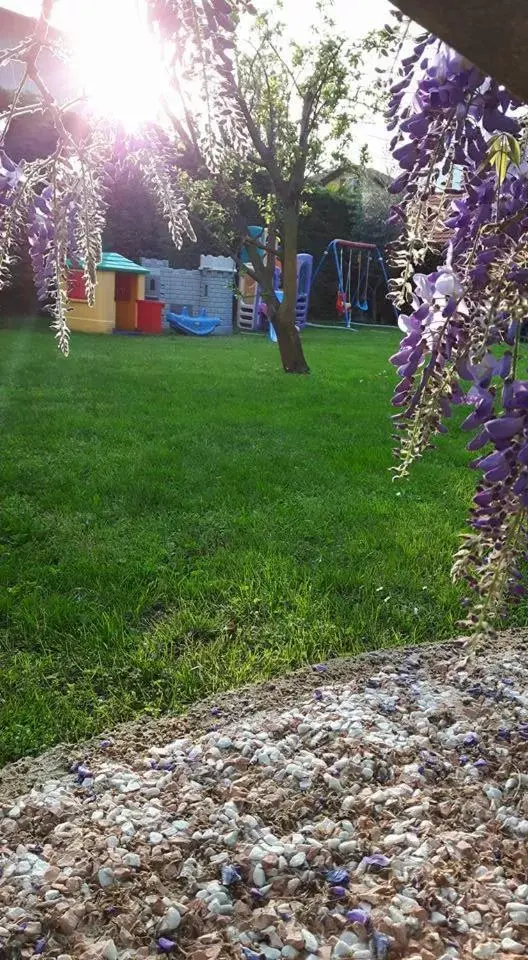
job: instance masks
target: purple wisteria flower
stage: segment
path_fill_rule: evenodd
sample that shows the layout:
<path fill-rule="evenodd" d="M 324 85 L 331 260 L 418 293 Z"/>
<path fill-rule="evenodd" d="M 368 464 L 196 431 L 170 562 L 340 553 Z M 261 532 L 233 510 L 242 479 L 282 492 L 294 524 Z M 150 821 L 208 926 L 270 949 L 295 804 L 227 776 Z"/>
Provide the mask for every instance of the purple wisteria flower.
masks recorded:
<path fill-rule="evenodd" d="M 464 746 L 469 747 L 476 746 L 479 742 L 479 737 L 475 732 L 471 731 L 464 736 L 463 742 Z"/>
<path fill-rule="evenodd" d="M 402 477 L 445 428 L 454 404 L 467 403 L 472 407 L 462 427 L 475 432 L 467 447 L 480 453 L 471 465 L 482 473 L 470 515 L 471 532 L 467 533 L 453 566 L 453 577 L 464 580 L 477 595 L 467 625 L 485 630 L 498 615 L 506 595 L 514 598 L 523 594 L 522 571 L 526 557 L 528 490 L 528 381 L 519 380 L 519 338 L 524 318 L 521 307 L 528 282 L 528 150 L 522 145 L 519 104 L 508 91 L 434 37 L 420 37 L 411 54 L 402 61 L 400 76 L 392 89 L 387 122 L 394 133 L 390 148 L 402 171 L 390 188 L 397 197 L 393 218 L 407 233 L 406 244 L 395 257 L 397 302 L 404 307 L 399 325 L 404 335 L 398 352 L 391 358 L 401 379 L 394 393 L 399 463 L 394 472 Z M 443 245 L 444 261 L 431 273 L 422 273 L 418 267 L 428 251 L 436 253 Z"/>
<path fill-rule="evenodd" d="M 380 869 L 385 869 L 390 866 L 391 860 L 387 856 L 380 853 L 377 853 L 364 857 L 359 865 L 369 868 Z"/>
<path fill-rule="evenodd" d="M 347 892 L 345 886 L 330 886 L 330 893 L 334 898 L 339 899 L 345 899 Z"/>
<path fill-rule="evenodd" d="M 346 917 L 348 921 L 353 924 L 359 924 L 366 927 L 370 922 L 370 917 L 368 913 L 364 910 L 360 908 L 355 908 L 346 912 Z"/>
<path fill-rule="evenodd" d="M 221 869 L 221 877 L 223 886 L 228 886 L 234 883 L 242 881 L 242 877 L 240 873 L 238 868 L 232 865 L 223 865 Z"/>
<path fill-rule="evenodd" d="M 384 934 L 374 931 L 370 939 L 371 951 L 374 960 L 387 960 L 389 955 L 391 940 Z"/>
<path fill-rule="evenodd" d="M 165 953 L 170 953 L 175 950 L 177 945 L 175 941 L 165 937 L 160 937 L 157 941 L 157 945 L 160 952 Z"/>
<path fill-rule="evenodd" d="M 326 879 L 330 884 L 335 885 L 347 886 L 350 878 L 349 871 L 344 868 L 337 868 L 327 872 L 326 875 Z"/>

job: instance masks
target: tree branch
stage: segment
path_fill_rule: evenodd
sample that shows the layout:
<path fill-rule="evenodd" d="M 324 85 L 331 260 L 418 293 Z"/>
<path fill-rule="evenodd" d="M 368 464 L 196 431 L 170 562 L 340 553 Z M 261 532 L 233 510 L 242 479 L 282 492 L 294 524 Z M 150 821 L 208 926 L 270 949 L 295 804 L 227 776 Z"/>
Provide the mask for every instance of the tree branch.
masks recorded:
<path fill-rule="evenodd" d="M 244 117 L 250 137 L 254 147 L 261 159 L 262 163 L 267 170 L 272 180 L 274 186 L 278 194 L 284 194 L 285 183 L 273 154 L 262 139 L 256 123 L 242 93 L 238 90 L 235 90 L 235 97 L 239 107 Z"/>

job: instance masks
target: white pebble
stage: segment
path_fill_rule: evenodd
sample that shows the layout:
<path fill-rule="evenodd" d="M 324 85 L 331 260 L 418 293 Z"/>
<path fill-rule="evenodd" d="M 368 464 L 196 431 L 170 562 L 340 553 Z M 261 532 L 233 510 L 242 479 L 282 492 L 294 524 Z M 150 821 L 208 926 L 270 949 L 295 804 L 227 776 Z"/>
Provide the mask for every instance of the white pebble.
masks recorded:
<path fill-rule="evenodd" d="M 159 926 L 159 931 L 164 934 L 173 932 L 180 926 L 181 920 L 181 916 L 178 910 L 174 907 L 170 907 L 162 919 Z"/>
<path fill-rule="evenodd" d="M 103 956 L 104 960 L 118 960 L 119 955 L 116 947 L 114 941 L 111 939 L 104 944 L 102 957 Z"/>
<path fill-rule="evenodd" d="M 222 750 L 230 749 L 233 745 L 233 741 L 228 737 L 220 737 L 217 742 L 218 748 Z"/>
<path fill-rule="evenodd" d="M 100 886 L 104 888 L 110 886 L 115 882 L 115 878 L 114 874 L 112 870 L 108 868 L 100 868 L 97 875 Z"/>
<path fill-rule="evenodd" d="M 293 868 L 300 868 L 306 864 L 306 856 L 304 852 L 299 852 L 293 856 L 290 860 L 290 866 Z"/>
<path fill-rule="evenodd" d="M 163 834 L 154 831 L 149 834 L 149 843 L 154 846 L 156 845 L 160 845 L 164 840 Z"/>
<path fill-rule="evenodd" d="M 465 914 L 465 919 L 471 928 L 472 927 L 480 925 L 482 922 L 482 916 L 478 910 L 474 910 L 469 912 Z"/>
<path fill-rule="evenodd" d="M 506 952 L 519 953 L 524 953 L 525 951 L 523 944 L 509 937 L 505 937 L 501 942 L 501 949 Z"/>
<path fill-rule="evenodd" d="M 432 924 L 436 926 L 443 925 L 447 923 L 447 917 L 442 913 L 438 911 L 432 911 L 430 915 L 430 919 Z"/>
<path fill-rule="evenodd" d="M 123 859 L 123 863 L 128 866 L 138 868 L 141 866 L 141 859 L 139 855 L 134 853 L 127 853 Z"/>
<path fill-rule="evenodd" d="M 56 900 L 61 898 L 62 894 L 58 890 L 52 889 L 44 892 L 44 899 L 49 902 Z"/>
<path fill-rule="evenodd" d="M 318 950 L 319 944 L 317 938 L 309 931 L 303 928 L 302 934 L 304 941 L 305 949 L 310 953 L 314 953 Z"/>
<path fill-rule="evenodd" d="M 498 944 L 491 942 L 478 944 L 472 951 L 477 960 L 487 960 L 492 957 L 498 952 L 499 948 Z"/>

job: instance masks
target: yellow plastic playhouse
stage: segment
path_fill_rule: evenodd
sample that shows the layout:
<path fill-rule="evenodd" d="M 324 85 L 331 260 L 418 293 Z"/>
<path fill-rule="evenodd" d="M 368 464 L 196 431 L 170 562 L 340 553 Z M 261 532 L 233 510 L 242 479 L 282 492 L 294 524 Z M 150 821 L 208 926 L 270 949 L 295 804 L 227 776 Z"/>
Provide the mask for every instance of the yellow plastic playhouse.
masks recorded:
<path fill-rule="evenodd" d="M 161 315 L 164 304 L 145 300 L 145 276 L 150 271 L 115 252 L 103 253 L 102 259 L 97 268 L 97 283 L 95 291 L 95 304 L 89 307 L 86 297 L 83 273 L 81 269 L 70 268 L 68 272 L 68 291 L 69 309 L 68 322 L 71 330 L 95 333 L 111 333 L 115 331 L 138 331 L 146 333 L 161 333 Z"/>

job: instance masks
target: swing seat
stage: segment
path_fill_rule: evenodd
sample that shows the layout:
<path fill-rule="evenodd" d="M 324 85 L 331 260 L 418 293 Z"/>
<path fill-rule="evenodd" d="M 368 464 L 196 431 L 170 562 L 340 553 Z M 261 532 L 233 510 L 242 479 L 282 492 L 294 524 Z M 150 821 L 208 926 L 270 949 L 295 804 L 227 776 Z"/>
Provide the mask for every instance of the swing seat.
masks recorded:
<path fill-rule="evenodd" d="M 336 307 L 337 313 L 341 315 L 345 315 L 347 310 L 346 296 L 340 290 L 337 296 Z"/>

